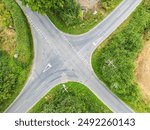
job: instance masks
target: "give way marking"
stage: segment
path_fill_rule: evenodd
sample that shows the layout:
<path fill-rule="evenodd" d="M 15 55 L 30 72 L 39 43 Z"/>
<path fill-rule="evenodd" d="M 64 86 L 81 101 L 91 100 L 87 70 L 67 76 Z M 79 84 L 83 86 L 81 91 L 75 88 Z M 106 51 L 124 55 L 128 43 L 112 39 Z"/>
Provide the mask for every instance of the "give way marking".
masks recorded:
<path fill-rule="evenodd" d="M 52 66 L 51 64 L 48 64 L 43 71 L 43 73 L 49 70 Z"/>

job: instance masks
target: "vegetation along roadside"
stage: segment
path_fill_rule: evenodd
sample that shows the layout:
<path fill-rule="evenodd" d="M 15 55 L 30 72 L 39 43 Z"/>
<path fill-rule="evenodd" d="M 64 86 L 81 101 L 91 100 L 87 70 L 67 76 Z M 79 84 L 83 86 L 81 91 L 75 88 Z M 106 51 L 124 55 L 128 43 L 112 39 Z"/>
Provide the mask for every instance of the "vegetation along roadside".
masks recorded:
<path fill-rule="evenodd" d="M 55 87 L 35 105 L 30 111 L 30 112 L 35 113 L 74 113 L 109 113 L 111 112 L 94 94 L 85 86 L 79 83 L 73 82 L 69 82 L 67 83 L 58 85 Z"/>
<path fill-rule="evenodd" d="M 0 112 L 3 112 L 13 101 L 17 96 L 21 90 L 25 83 L 27 78 L 30 71 L 33 56 L 32 45 L 32 37 L 28 22 L 24 14 L 21 9 L 15 1 L 16 0 L 0 0 L 0 9 L 1 7 L 0 14 L 0 65 Z"/>
<path fill-rule="evenodd" d="M 64 32 L 72 34 L 81 34 L 86 32 L 90 30 L 106 17 L 122 0 L 98 0 L 97 4 L 92 8 L 85 10 L 87 11 L 80 10 L 83 8 L 75 1 L 77 0 L 63 0 L 59 1 L 53 0 L 43 0 L 38 0 L 38 2 L 34 1 L 25 0 L 21 0 L 23 4 L 28 5 L 33 11 L 37 11 L 42 14 L 47 14 L 50 19 L 55 25 L 58 28 Z"/>
<path fill-rule="evenodd" d="M 138 56 L 142 49 L 145 42 L 150 36 L 149 34 L 150 30 L 150 0 L 143 0 L 143 2 L 121 27 L 106 40 L 102 45 L 97 48 L 93 55 L 92 60 L 92 65 L 94 70 L 97 75 L 109 88 L 112 91 L 132 108 L 137 112 L 150 112 L 150 100 L 148 99 L 145 100 L 141 91 L 141 89 L 137 82 L 137 80 L 135 74 L 136 64 L 136 60 Z"/>

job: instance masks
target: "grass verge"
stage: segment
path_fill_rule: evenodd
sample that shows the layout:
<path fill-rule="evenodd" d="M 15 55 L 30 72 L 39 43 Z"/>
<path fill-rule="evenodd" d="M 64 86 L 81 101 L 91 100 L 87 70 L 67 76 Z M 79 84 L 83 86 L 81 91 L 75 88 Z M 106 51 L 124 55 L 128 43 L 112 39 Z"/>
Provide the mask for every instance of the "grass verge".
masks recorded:
<path fill-rule="evenodd" d="M 73 82 L 67 82 L 69 83 L 65 83 L 65 84 L 67 91 L 63 88 L 63 84 L 58 85 L 54 88 L 35 105 L 30 111 L 30 112 L 35 113 L 42 113 L 40 112 L 47 113 L 109 113 L 111 112 L 96 96 L 85 86 L 79 83 Z"/>
<path fill-rule="evenodd" d="M 150 112 L 150 103 L 149 101 L 145 101 L 143 97 L 139 86 L 137 83 L 135 76 L 135 72 L 136 64 L 135 62 L 138 55 L 141 51 L 145 42 L 147 39 L 149 30 L 150 32 L 150 0 L 143 0 L 142 4 L 141 4 L 125 23 L 102 44 L 102 46 L 98 47 L 94 53 L 92 57 L 92 65 L 95 72 L 98 77 L 107 85 L 109 89 L 113 92 L 137 112 Z"/>
<path fill-rule="evenodd" d="M 122 0 L 114 0 L 116 1 L 112 0 L 107 1 L 105 0 L 100 0 L 102 1 L 98 3 L 97 10 L 97 14 L 93 15 L 93 11 L 91 10 L 90 10 L 86 13 L 83 14 L 83 20 L 77 24 L 73 26 L 66 26 L 62 20 L 56 15 L 58 14 L 52 13 L 50 10 L 47 14 L 50 19 L 54 24 L 57 28 L 66 33 L 73 34 L 80 34 L 88 32 L 90 30 L 103 20 L 111 11 L 117 7 Z"/>
<path fill-rule="evenodd" d="M 1 31 L 0 36 L 1 37 L 0 42 L 0 112 L 3 112 L 13 101 L 17 96 L 23 87 L 25 83 L 31 68 L 32 60 L 33 56 L 32 37 L 28 22 L 24 14 L 21 9 L 15 1 L 16 0 L 1 0 L 1 6 L 3 2 L 3 4 L 6 6 L 3 8 L 4 12 L 7 10 L 7 13 L 2 15 L 2 19 L 3 18 L 7 17 L 10 12 L 11 18 L 7 21 L 12 20 L 12 21 L 11 25 L 5 26 L 0 25 L 2 27 L 0 31 Z M 10 30 L 13 30 L 13 35 L 15 35 L 11 40 L 10 34 Z M 16 55 L 16 58 L 13 56 Z"/>

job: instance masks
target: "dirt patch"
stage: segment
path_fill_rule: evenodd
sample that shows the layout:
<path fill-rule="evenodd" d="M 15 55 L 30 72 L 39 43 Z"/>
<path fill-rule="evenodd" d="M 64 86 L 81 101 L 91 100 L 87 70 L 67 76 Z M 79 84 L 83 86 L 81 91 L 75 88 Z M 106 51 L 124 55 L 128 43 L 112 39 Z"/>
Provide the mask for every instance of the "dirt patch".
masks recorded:
<path fill-rule="evenodd" d="M 148 97 L 150 100 L 150 41 L 147 41 L 145 44 L 144 48 L 139 56 L 137 60 L 137 64 L 136 75 L 138 82 L 142 90 L 144 97 Z"/>
<path fill-rule="evenodd" d="M 0 47 L 1 47 L 2 50 L 7 52 L 9 55 L 13 55 L 15 53 L 16 45 L 16 34 L 14 30 L 12 29 L 5 29 L 1 31 L 0 34 L 1 39 L 2 37 L 1 42 L 2 42 Z"/>
<path fill-rule="evenodd" d="M 93 9 L 97 7 L 98 0 L 77 0 L 77 3 L 79 3 L 82 9 Z"/>

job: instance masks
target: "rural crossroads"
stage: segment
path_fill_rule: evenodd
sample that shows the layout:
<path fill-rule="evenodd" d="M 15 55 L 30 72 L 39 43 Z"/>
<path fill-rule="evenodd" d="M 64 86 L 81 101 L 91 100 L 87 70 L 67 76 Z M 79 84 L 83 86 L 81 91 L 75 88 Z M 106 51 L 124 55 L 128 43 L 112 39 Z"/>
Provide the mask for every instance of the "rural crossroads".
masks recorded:
<path fill-rule="evenodd" d="M 133 111 L 109 90 L 107 88 L 96 76 L 93 71 L 91 65 L 91 58 L 92 54 L 99 44 L 100 44 L 130 15 L 141 2 L 143 0 L 123 0 L 123 2 L 105 19 L 98 25 L 93 29 L 87 33 L 82 35 L 76 36 L 65 34 L 56 28 L 48 18 L 47 16 L 42 16 L 35 12 L 33 12 L 27 7 L 21 6 L 26 15 L 29 22 L 31 26 L 33 36 L 34 44 L 34 59 L 33 64 L 32 71 L 28 80 L 24 88 L 17 98 L 9 107 L 5 112 L 22 113 L 26 112 L 38 101 L 51 89 L 58 84 L 63 83 L 69 81 L 76 81 L 86 85 L 88 88 L 114 112 L 125 113 L 129 113 Z"/>

